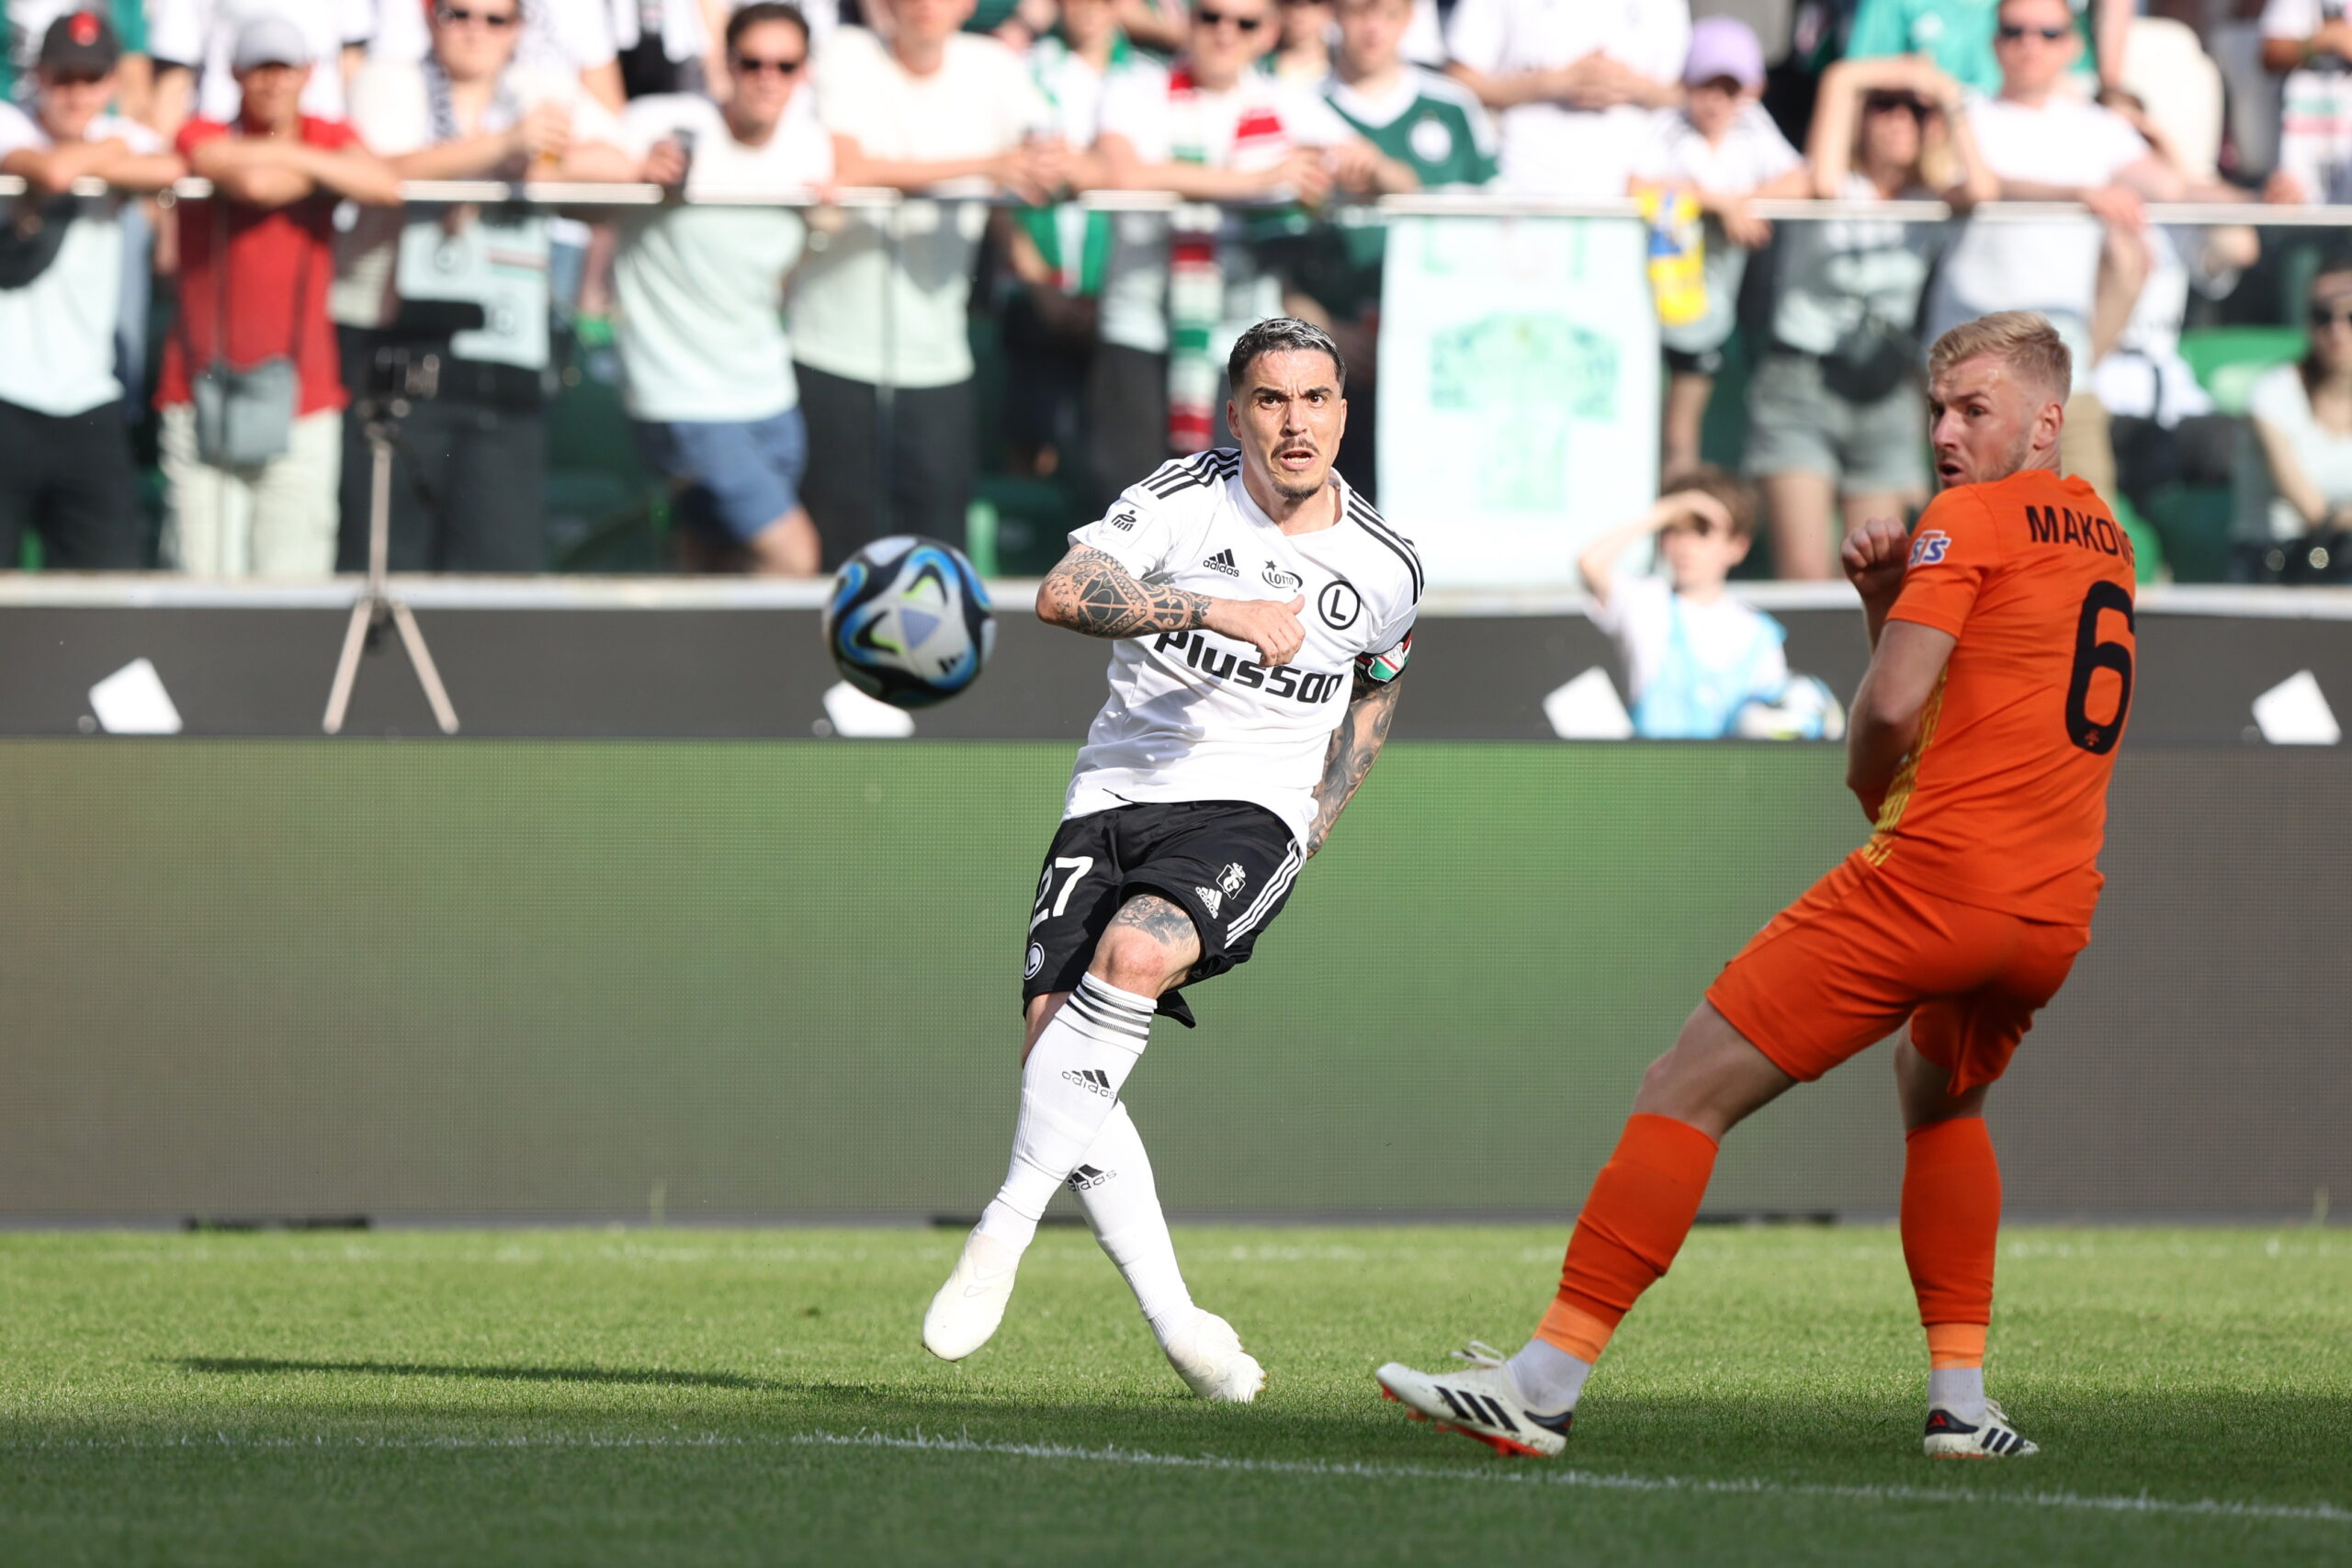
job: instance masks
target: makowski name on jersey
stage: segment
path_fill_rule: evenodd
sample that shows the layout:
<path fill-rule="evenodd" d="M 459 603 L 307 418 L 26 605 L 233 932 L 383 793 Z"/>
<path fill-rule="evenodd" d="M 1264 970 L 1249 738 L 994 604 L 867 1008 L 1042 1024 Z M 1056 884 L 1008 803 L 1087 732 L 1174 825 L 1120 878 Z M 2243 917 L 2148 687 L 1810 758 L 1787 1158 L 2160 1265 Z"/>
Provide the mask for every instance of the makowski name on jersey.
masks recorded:
<path fill-rule="evenodd" d="M 1339 523 L 1314 532 L 1288 536 L 1247 495 L 1238 453 L 1227 448 L 1172 462 L 1125 492 L 1104 518 L 1070 535 L 1071 542 L 1109 553 L 1139 579 L 1221 598 L 1303 599 L 1304 646 L 1288 664 L 1265 667 L 1251 647 L 1201 629 L 1119 641 L 1112 649 L 1107 699 L 1078 759 L 1064 813 L 1071 818 L 1136 801 L 1238 800 L 1263 806 L 1304 840 L 1326 750 L 1359 668 L 1373 680 L 1392 679 L 1403 670 L 1424 579 L 1412 545 L 1342 482 Z"/>

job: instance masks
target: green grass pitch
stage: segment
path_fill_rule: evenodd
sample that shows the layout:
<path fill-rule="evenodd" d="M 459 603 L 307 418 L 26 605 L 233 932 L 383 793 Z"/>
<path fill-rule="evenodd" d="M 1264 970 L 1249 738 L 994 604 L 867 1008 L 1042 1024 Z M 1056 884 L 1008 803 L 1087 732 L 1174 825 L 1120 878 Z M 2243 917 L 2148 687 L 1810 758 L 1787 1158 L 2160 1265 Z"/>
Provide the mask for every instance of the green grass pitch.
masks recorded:
<path fill-rule="evenodd" d="M 2004 1239 L 1990 1384 L 2044 1453 L 2028 1461 L 1930 1465 L 1917 1452 L 1925 1359 L 1894 1233 L 1880 1227 L 1701 1232 L 1612 1347 L 1562 1461 L 1511 1461 L 1407 1422 L 1370 1380 L 1380 1359 L 1432 1362 L 1472 1336 L 1512 1347 L 1545 1304 L 1563 1235 L 1553 1228 L 1182 1229 L 1178 1237 L 1201 1301 L 1231 1316 L 1272 1378 L 1257 1405 L 1208 1408 L 1181 1393 L 1114 1271 L 1081 1232 L 1043 1235 L 998 1340 L 962 1366 L 933 1362 L 917 1344 L 919 1318 L 959 1238 L 920 1230 L 404 1232 L 290 1235 L 20 1233 L 0 1236 L 0 1563 L 943 1563 L 1884 1562 L 1908 1552 L 1983 1563 L 2352 1562 L 2352 1236 L 2332 1230 L 2014 1230 Z"/>

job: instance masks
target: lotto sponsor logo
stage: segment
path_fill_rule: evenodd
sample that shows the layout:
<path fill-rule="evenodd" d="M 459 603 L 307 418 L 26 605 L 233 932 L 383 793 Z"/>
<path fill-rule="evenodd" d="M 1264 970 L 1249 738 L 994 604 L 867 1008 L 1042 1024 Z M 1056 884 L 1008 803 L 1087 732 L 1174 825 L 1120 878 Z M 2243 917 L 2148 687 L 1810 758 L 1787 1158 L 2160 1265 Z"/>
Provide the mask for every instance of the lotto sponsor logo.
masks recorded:
<path fill-rule="evenodd" d="M 1223 896 L 1218 889 L 1195 885 L 1194 891 L 1212 916 L 1220 915 Z"/>
<path fill-rule="evenodd" d="M 1074 1069 L 1065 1071 L 1061 1076 L 1064 1080 L 1077 1085 L 1103 1098 L 1115 1098 L 1115 1089 L 1110 1085 L 1106 1074 L 1099 1069 Z"/>
<path fill-rule="evenodd" d="M 2025 509 L 2030 539 L 2033 543 L 2074 546 L 2128 561 L 2134 560 L 2133 547 L 2127 532 L 2108 518 L 2078 513 L 2069 508 L 2028 505 Z"/>
<path fill-rule="evenodd" d="M 1154 643 L 1155 651 L 1180 655 L 1186 665 L 1212 680 L 1233 682 L 1312 705 L 1324 702 L 1340 688 L 1343 677 L 1340 672 L 1305 671 L 1287 665 L 1269 668 L 1244 659 L 1237 653 L 1217 651 L 1202 632 L 1159 634 Z"/>
<path fill-rule="evenodd" d="M 1268 585 L 1281 592 L 1295 592 L 1304 587 L 1304 581 L 1302 577 L 1280 567 L 1278 563 L 1269 559 L 1261 577 Z"/>
<path fill-rule="evenodd" d="M 1229 577 L 1238 578 L 1239 570 L 1230 549 L 1225 549 L 1203 559 L 1202 566 Z"/>
<path fill-rule="evenodd" d="M 1914 539 L 1907 566 L 1914 568 L 1941 564 L 1947 558 L 1951 543 L 1950 536 L 1941 530 L 1928 530 L 1921 533 Z"/>

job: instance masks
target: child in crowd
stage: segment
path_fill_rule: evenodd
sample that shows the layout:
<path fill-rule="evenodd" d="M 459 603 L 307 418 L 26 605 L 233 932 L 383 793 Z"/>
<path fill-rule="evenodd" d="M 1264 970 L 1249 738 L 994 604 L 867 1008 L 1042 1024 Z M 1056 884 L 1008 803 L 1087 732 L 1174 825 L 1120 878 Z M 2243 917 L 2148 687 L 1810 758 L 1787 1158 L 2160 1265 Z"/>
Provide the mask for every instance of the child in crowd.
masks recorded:
<path fill-rule="evenodd" d="M 1804 161 L 1757 100 L 1764 83 L 1763 50 L 1753 29 L 1735 18 L 1712 16 L 1695 23 L 1684 67 L 1685 103 L 1681 108 L 1657 110 L 1629 180 L 1630 194 L 1689 195 L 1703 216 L 1704 309 L 1693 320 L 1668 325 L 1662 333 L 1668 377 L 1662 438 L 1662 470 L 1679 473 L 1698 462 L 1701 427 L 1724 344 L 1731 335 L 1747 252 L 1770 242 L 1770 226 L 1751 214 L 1751 198 L 1802 197 L 1812 194 Z"/>
<path fill-rule="evenodd" d="M 1731 732 L 1741 707 L 1753 700 L 1774 701 L 1788 684 L 1783 629 L 1776 621 L 1728 594 L 1727 576 L 1749 553 L 1758 496 L 1748 482 L 1709 465 L 1670 478 L 1664 494 L 1639 518 L 1596 539 L 1578 559 L 1579 572 L 1594 602 L 1590 613 L 1594 624 L 1615 638 L 1621 650 L 1635 732 L 1644 739 L 1716 739 Z M 1652 536 L 1668 577 L 1621 575 L 1616 564 L 1633 543 Z"/>

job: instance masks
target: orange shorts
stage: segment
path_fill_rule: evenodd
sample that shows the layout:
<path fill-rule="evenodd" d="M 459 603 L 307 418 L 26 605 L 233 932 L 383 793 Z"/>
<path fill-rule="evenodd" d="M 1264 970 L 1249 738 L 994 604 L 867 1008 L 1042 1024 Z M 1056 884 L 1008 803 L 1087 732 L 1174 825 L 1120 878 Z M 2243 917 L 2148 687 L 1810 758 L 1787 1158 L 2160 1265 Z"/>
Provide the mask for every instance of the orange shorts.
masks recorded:
<path fill-rule="evenodd" d="M 2039 1010 L 2057 992 L 2089 937 L 2088 927 L 2030 920 L 1914 890 L 1890 877 L 1857 854 L 1842 863 L 1753 938 L 1711 986 L 1706 998 L 1727 1021 L 1779 1066 L 1800 1080 L 1811 1081 L 1911 1021 L 1911 1041 L 1923 1055 L 1951 1074 L 1953 1093 L 1998 1079 Z"/>

